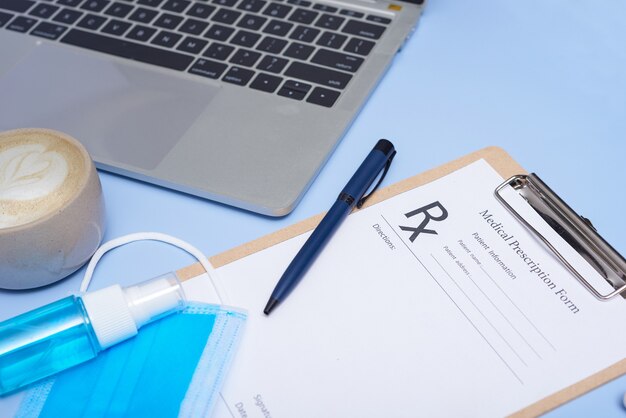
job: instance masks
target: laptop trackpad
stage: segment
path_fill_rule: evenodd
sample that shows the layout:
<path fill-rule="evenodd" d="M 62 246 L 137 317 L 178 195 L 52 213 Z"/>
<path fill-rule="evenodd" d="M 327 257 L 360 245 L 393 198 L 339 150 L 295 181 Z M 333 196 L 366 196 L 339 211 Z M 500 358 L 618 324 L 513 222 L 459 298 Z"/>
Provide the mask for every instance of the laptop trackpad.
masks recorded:
<path fill-rule="evenodd" d="M 171 72 L 157 68 L 153 71 L 131 63 L 127 63 L 56 45 L 41 44 L 0 79 L 0 95 L 3 103 L 0 107 L 0 130 L 27 127 L 41 127 L 55 129 L 66 132 L 83 142 L 93 157 L 104 164 L 119 163 L 148 170 L 154 169 L 204 110 L 220 88 L 186 79 L 173 77 Z"/>

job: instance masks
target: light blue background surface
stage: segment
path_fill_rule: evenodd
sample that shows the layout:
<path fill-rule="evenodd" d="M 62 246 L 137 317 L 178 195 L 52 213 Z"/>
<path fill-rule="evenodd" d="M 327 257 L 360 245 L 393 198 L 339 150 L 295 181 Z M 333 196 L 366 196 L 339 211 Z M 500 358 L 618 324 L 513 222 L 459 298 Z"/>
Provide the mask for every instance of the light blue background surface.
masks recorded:
<path fill-rule="evenodd" d="M 621 0 L 472 0 L 431 0 L 416 31 L 296 210 L 285 218 L 271 219 L 105 173 L 101 176 L 107 207 L 108 223 L 107 240 L 136 231 L 157 231 L 171 234 L 193 243 L 207 254 L 215 254 L 327 210 L 344 184 L 379 137 L 392 139 L 399 152 L 384 184 L 390 184 L 491 144 L 501 146 L 529 171 L 535 171 L 577 211 L 591 219 L 602 234 L 621 254 L 626 254 L 624 185 L 626 144 L 626 4 Z M 133 244 L 106 257 L 97 271 L 93 289 L 117 282 L 130 283 L 185 266 L 194 260 L 167 245 L 148 242 Z M 626 417 L 621 399 L 626 388 L 625 376 L 551 412 L 550 417 Z M 82 271 L 56 285 L 30 292 L 0 292 L 0 320 L 79 290 Z M 0 400 L 0 417 L 15 409 L 20 396 Z M 616 332 L 622 332 L 622 318 L 616 320 Z"/>

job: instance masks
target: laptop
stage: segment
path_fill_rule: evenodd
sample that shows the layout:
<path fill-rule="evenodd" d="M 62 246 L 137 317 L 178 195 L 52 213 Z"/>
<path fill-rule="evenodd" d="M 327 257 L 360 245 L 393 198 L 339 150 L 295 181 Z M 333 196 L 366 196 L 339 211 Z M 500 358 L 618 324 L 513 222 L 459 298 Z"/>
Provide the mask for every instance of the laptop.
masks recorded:
<path fill-rule="evenodd" d="M 293 210 L 418 22 L 423 0 L 0 0 L 0 130 L 33 127 L 56 129 L 74 136 L 86 146 L 98 168 L 269 216 L 284 216 Z"/>

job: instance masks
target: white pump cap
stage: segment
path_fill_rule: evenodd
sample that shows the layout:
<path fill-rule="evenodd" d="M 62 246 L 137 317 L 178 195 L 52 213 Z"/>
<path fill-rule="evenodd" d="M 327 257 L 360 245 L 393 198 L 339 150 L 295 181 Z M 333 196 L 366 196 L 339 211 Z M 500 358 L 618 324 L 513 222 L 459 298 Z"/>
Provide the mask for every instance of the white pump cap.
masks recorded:
<path fill-rule="evenodd" d="M 82 300 L 101 348 L 105 349 L 137 334 L 139 327 L 164 316 L 181 310 L 185 307 L 186 299 L 181 285 L 175 273 L 169 273 L 130 287 L 122 289 L 118 284 L 82 296 Z"/>

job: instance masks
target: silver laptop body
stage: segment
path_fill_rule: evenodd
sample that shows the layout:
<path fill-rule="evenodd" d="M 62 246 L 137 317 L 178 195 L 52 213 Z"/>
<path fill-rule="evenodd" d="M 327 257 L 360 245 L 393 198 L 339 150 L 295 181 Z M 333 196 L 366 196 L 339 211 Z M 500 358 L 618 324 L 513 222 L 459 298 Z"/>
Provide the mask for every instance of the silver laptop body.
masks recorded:
<path fill-rule="evenodd" d="M 53 128 L 70 134 L 85 144 L 99 168 L 266 215 L 279 216 L 288 214 L 300 199 L 399 50 L 414 30 L 423 6 L 404 1 L 368 0 L 310 2 L 306 0 L 217 0 L 209 1 L 163 0 L 0 0 L 0 131 L 28 127 Z M 223 40 L 226 25 L 212 20 L 235 16 L 230 41 Z M 283 45 L 289 56 L 276 53 L 275 45 Z M 233 54 L 226 59 L 213 59 L 229 49 Z M 172 64 L 160 62 L 172 58 Z"/>

